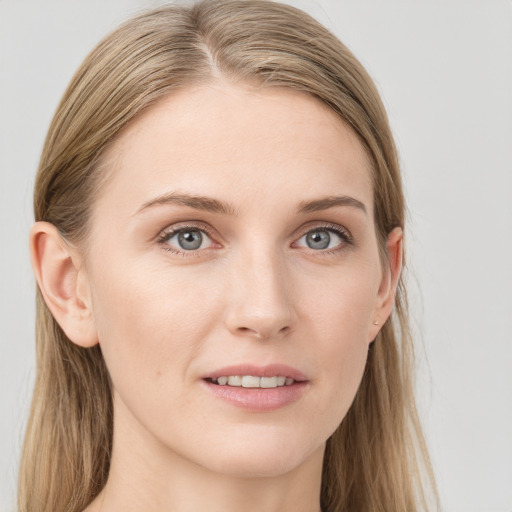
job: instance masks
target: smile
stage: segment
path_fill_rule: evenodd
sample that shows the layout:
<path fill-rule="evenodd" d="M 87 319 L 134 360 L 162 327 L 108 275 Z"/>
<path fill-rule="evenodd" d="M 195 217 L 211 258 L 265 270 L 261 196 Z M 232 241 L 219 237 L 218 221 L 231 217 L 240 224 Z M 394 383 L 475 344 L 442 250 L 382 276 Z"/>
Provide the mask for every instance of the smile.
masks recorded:
<path fill-rule="evenodd" d="M 212 378 L 210 381 L 221 386 L 225 386 L 249 388 L 262 388 L 267 389 L 292 385 L 295 381 L 292 378 L 284 376 L 275 376 L 261 377 L 249 375 L 233 375 L 231 376 L 220 376 L 217 378 Z"/>
<path fill-rule="evenodd" d="M 297 401 L 306 393 L 310 386 L 309 378 L 303 373 L 297 369 L 284 364 L 270 364 L 262 366 L 251 364 L 238 364 L 217 369 L 202 377 L 202 384 L 206 390 L 218 399 L 228 404 L 249 412 L 270 412 L 289 405 Z"/>

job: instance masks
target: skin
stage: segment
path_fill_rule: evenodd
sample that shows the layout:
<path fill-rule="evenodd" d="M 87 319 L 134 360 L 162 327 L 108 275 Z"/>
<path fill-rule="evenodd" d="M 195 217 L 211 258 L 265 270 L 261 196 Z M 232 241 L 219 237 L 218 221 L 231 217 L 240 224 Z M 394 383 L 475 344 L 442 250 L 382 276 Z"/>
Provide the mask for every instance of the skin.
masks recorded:
<path fill-rule="evenodd" d="M 341 422 L 353 400 L 363 374 L 369 346 L 390 313 L 401 264 L 401 230 L 394 230 L 387 241 L 389 264 L 381 265 L 375 232 L 369 162 L 357 137 L 332 111 L 311 96 L 287 89 L 234 85 L 221 81 L 181 91 L 163 99 L 125 129 L 108 152 L 109 177 L 94 205 L 89 243 L 86 252 L 64 244 L 51 224 L 37 222 L 31 233 L 32 261 L 41 290 L 50 309 L 71 340 L 85 347 L 100 343 L 114 386 L 114 447 L 107 487 L 86 511 L 275 511 L 319 511 L 320 479 L 325 442 Z M 277 362 L 297 368 L 308 380 L 298 400 L 272 411 L 251 411 L 229 404 L 205 390 L 203 377 L 213 370 L 243 362 L 262 366 Z M 210 211 L 168 201 L 146 206 L 166 194 L 208 197 L 225 203 L 227 212 Z M 354 202 L 298 213 L 304 202 L 346 195 L 364 205 L 364 209 Z M 178 235 L 168 231 L 184 227 L 204 237 L 199 250 L 180 249 Z M 327 249 L 307 245 L 318 233 L 331 239 Z"/>

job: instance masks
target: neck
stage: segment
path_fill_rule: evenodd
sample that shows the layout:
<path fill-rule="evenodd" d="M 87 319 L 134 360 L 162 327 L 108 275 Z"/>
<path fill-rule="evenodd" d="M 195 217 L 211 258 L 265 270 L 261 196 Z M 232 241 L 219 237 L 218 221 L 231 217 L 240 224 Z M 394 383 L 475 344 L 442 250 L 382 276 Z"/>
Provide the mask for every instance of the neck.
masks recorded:
<path fill-rule="evenodd" d="M 106 486 L 85 512 L 133 512 L 142 510 L 184 512 L 237 512 L 241 510 L 248 512 L 320 512 L 320 493 L 323 455 L 324 447 L 311 454 L 303 463 L 289 471 L 273 475 L 243 476 L 209 470 L 168 449 L 153 438 L 148 438 L 138 426 L 124 424 L 124 428 L 116 428 L 109 477 Z"/>

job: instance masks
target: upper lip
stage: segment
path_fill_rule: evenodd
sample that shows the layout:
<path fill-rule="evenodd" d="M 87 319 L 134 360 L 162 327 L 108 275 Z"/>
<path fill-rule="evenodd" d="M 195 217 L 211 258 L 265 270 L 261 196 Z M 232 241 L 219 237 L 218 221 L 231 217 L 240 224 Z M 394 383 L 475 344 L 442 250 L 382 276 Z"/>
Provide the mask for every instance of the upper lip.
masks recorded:
<path fill-rule="evenodd" d="M 263 366 L 259 366 L 252 364 L 238 364 L 240 365 L 227 366 L 211 372 L 203 377 L 205 379 L 216 379 L 223 376 L 241 376 L 248 375 L 258 377 L 265 377 L 282 376 L 293 379 L 294 381 L 299 382 L 308 380 L 304 374 L 298 370 L 290 366 L 282 364 L 271 364 Z"/>

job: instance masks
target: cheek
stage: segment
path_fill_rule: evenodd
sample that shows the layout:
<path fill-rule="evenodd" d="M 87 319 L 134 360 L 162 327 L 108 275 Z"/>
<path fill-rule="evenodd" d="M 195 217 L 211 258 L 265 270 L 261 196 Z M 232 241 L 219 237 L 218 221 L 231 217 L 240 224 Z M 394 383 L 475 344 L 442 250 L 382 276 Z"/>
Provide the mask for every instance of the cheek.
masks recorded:
<path fill-rule="evenodd" d="M 214 308 L 219 301 L 204 300 L 205 295 L 203 287 L 207 283 L 202 279 L 190 279 L 182 269 L 172 271 L 170 267 L 155 266 L 136 264 L 117 265 L 113 268 L 105 268 L 101 275 L 96 275 L 94 302 L 96 320 L 101 348 L 113 384 L 118 425 L 124 424 L 144 427 L 142 432 L 151 432 L 166 445 L 172 445 L 172 438 L 180 439 L 199 417 L 190 414 L 191 405 L 198 398 L 191 391 L 193 361 L 197 359 L 219 314 Z M 173 419 L 191 416 L 185 427 Z M 148 270 L 157 267 L 158 271 Z"/>
<path fill-rule="evenodd" d="M 125 384 L 131 388 L 133 380 L 148 385 L 155 385 L 163 372 L 178 386 L 185 378 L 188 364 L 200 350 L 202 341 L 206 338 L 216 313 L 213 309 L 215 302 L 199 300 L 204 297 L 200 280 L 189 280 L 181 277 L 179 272 L 171 273 L 169 269 L 161 268 L 157 271 L 151 270 L 153 266 L 136 262 L 122 265 L 118 259 L 118 264 L 103 268 L 94 278 L 93 308 L 99 340 L 114 386 L 121 387 Z"/>
<path fill-rule="evenodd" d="M 302 312 L 308 319 L 307 323 L 311 330 L 311 339 L 314 340 L 316 358 L 319 365 L 317 374 L 323 395 L 318 397 L 318 413 L 323 409 L 328 412 L 331 432 L 337 427 L 348 410 L 355 396 L 363 375 L 368 354 L 369 338 L 378 289 L 380 271 L 378 265 L 351 266 L 350 272 L 338 271 L 332 279 L 324 280 L 322 289 L 309 294 L 309 299 L 304 301 Z M 308 296 L 302 292 L 303 297 Z"/>
<path fill-rule="evenodd" d="M 308 280 L 304 280 L 298 293 L 301 297 L 302 313 L 308 317 L 308 323 L 314 326 L 317 330 L 321 339 L 332 340 L 328 343 L 334 343 L 333 349 L 339 345 L 333 341 L 337 339 L 349 344 L 368 344 L 367 335 L 370 329 L 377 302 L 380 279 L 380 268 L 378 264 L 363 262 L 335 269 L 328 275 L 324 275 L 321 280 L 313 276 Z"/>

